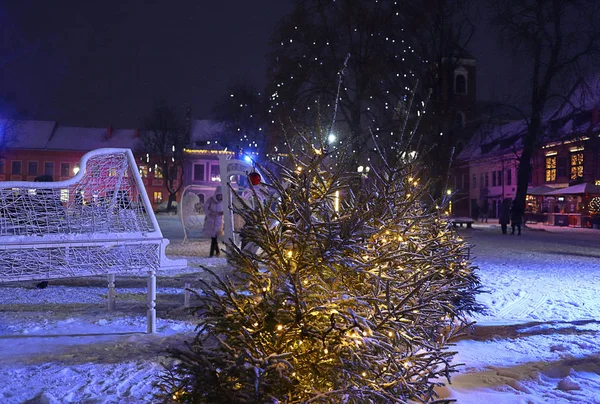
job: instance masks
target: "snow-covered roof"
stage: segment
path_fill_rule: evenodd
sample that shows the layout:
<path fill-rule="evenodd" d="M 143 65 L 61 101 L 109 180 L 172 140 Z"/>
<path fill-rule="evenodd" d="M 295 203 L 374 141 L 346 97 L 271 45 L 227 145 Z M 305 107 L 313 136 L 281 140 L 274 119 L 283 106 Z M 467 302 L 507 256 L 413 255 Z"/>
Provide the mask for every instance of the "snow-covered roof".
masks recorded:
<path fill-rule="evenodd" d="M 63 126 L 54 121 L 19 120 L 15 121 L 17 138 L 15 143 L 10 145 L 12 148 L 23 149 L 88 151 L 99 148 L 126 148 L 135 149 L 138 142 L 135 129 L 124 129 L 77 127 Z"/>
<path fill-rule="evenodd" d="M 15 128 L 16 142 L 10 146 L 26 149 L 44 149 L 57 123 L 53 121 L 23 120 L 18 121 L 14 121 Z"/>
<path fill-rule="evenodd" d="M 134 149 L 136 145 L 135 130 L 131 129 L 114 129 L 109 131 L 105 128 L 64 127 L 59 126 L 48 142 L 46 149 L 63 150 L 67 144 L 69 150 L 87 151 L 102 148 L 125 148 Z M 108 132 L 111 133 L 109 138 Z"/>
<path fill-rule="evenodd" d="M 458 156 L 458 160 L 471 160 L 480 158 L 506 154 L 514 150 L 519 150 L 522 146 L 521 142 L 522 136 L 528 128 L 524 121 L 514 121 L 502 124 L 492 123 L 482 124 Z"/>
<path fill-rule="evenodd" d="M 217 140 L 218 136 L 223 132 L 223 125 L 215 121 L 211 120 L 195 120 L 192 122 L 191 133 L 191 139 L 192 143 L 198 141 Z"/>
<path fill-rule="evenodd" d="M 560 140 L 595 131 L 600 130 L 600 73 L 578 81 L 567 96 L 565 101 L 557 108 L 547 110 L 542 119 L 543 138 L 538 140 L 547 142 Z M 522 139 L 527 129 L 527 124 L 525 120 L 519 120 L 506 123 L 483 123 L 474 134 L 463 150 L 458 156 L 457 160 L 466 161 L 499 156 L 511 152 L 522 150 Z"/>

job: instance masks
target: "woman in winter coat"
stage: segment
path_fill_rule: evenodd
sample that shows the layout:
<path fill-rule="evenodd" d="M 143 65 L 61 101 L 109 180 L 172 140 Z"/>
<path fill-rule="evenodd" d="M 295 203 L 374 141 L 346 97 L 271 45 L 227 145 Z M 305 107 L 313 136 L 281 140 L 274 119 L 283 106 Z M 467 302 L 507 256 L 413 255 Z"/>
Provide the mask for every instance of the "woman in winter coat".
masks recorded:
<path fill-rule="evenodd" d="M 223 218 L 222 187 L 217 185 L 214 195 L 207 200 L 204 205 L 205 220 L 203 230 L 203 235 L 211 238 L 210 257 L 219 256 L 220 252 L 218 244 L 218 237 L 223 236 Z"/>
<path fill-rule="evenodd" d="M 499 224 L 501 225 L 502 233 L 503 234 L 507 234 L 507 227 L 510 221 L 510 203 L 509 199 L 504 199 L 500 207 L 499 214 Z"/>

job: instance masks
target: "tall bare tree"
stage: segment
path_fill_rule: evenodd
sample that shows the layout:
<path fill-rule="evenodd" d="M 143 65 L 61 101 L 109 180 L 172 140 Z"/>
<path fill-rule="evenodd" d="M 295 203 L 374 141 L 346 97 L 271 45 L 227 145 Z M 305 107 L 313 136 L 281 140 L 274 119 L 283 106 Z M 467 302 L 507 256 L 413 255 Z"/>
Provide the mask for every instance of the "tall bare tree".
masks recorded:
<path fill-rule="evenodd" d="M 522 140 L 523 148 L 520 156 L 517 180 L 516 202 L 523 209 L 525 205 L 526 196 L 531 170 L 531 160 L 536 146 L 542 135 L 544 127 L 543 116 L 553 98 L 559 94 L 554 92 L 562 81 L 572 81 L 584 74 L 598 56 L 600 35 L 600 3 L 593 0 L 489 0 L 494 14 L 494 21 L 499 30 L 501 39 L 511 44 L 515 51 L 525 54 L 530 74 L 528 110 L 526 114 L 527 130 Z"/>
<path fill-rule="evenodd" d="M 266 104 L 264 93 L 259 92 L 256 87 L 248 83 L 236 83 L 229 86 L 227 94 L 215 102 L 212 109 L 213 118 L 222 125 L 222 132 L 218 134 L 220 143 L 232 150 L 236 151 L 240 149 L 246 151 L 261 152 L 264 145 L 263 139 L 268 125 L 266 119 Z"/>
<path fill-rule="evenodd" d="M 0 100 L 0 158 L 4 154 L 7 149 L 19 141 L 19 137 L 22 133 L 22 121 L 19 120 L 19 116 L 11 105 L 12 101 L 3 97 Z"/>
<path fill-rule="evenodd" d="M 162 101 L 157 102 L 149 117 L 144 122 L 143 129 L 140 134 L 141 151 L 148 154 L 155 159 L 162 173 L 165 186 L 169 196 L 167 210 L 172 209 L 172 203 L 176 200 L 176 196 L 183 186 L 184 164 L 184 148 L 190 144 L 190 128 L 166 102 Z"/>
<path fill-rule="evenodd" d="M 374 2 L 354 0 L 329 1 L 321 0 L 298 1 L 293 12 L 282 20 L 272 39 L 273 51 L 270 55 L 268 94 L 270 98 L 270 118 L 278 124 L 290 117 L 298 124 L 318 121 L 313 117 L 318 113 L 327 117 L 334 116 L 332 111 L 337 104 L 337 121 L 333 130 L 346 144 L 350 143 L 357 154 L 376 155 L 368 145 L 372 132 L 382 148 L 392 146 L 399 140 L 401 124 L 409 108 L 415 83 L 420 81 L 413 104 L 413 113 L 423 113 L 424 109 L 422 103 L 428 96 L 430 88 L 434 91 L 434 103 L 430 121 L 447 116 L 445 109 L 450 101 L 441 85 L 448 80 L 447 70 L 460 60 L 460 53 L 473 33 L 473 25 L 459 13 L 469 1 L 465 0 L 450 1 L 446 0 L 402 1 L 385 0 Z M 441 145 L 440 139 L 431 137 L 427 142 Z M 339 74 L 343 74 L 342 86 L 338 88 Z M 436 167 L 445 166 L 436 158 Z M 436 128 L 435 133 L 447 132 Z"/>

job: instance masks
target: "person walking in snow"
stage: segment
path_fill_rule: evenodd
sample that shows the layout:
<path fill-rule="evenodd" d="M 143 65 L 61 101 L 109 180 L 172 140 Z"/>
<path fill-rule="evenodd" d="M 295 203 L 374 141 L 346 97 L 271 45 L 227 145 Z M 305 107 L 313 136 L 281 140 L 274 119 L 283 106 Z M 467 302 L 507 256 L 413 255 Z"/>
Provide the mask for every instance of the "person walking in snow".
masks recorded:
<path fill-rule="evenodd" d="M 207 200 L 204 205 L 205 219 L 203 229 L 203 235 L 211 238 L 210 257 L 216 256 L 220 256 L 220 250 L 218 244 L 218 237 L 223 236 L 223 205 L 222 200 L 223 198 L 221 186 L 217 186 L 214 195 Z"/>
<path fill-rule="evenodd" d="M 481 218 L 481 222 L 488 222 L 489 210 L 489 201 L 486 199 L 484 199 L 481 206 L 480 212 Z"/>
<path fill-rule="evenodd" d="M 518 231 L 518 235 L 521 235 L 521 227 L 523 220 L 523 210 L 517 202 L 516 200 L 513 200 L 510 216 L 511 220 L 511 226 L 512 230 L 511 234 L 514 235 L 516 228 Z"/>
<path fill-rule="evenodd" d="M 501 225 L 502 233 L 503 234 L 507 234 L 507 227 L 510 221 L 510 203 L 509 199 L 504 199 L 500 207 L 499 212 L 499 224 Z"/>

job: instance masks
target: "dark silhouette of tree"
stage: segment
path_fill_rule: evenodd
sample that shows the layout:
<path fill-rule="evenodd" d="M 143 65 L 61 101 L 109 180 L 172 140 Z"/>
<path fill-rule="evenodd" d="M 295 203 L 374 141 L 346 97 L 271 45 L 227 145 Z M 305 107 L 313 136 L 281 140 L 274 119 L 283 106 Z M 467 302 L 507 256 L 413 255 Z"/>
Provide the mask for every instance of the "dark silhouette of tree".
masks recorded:
<path fill-rule="evenodd" d="M 268 88 L 270 121 L 286 126 L 291 121 L 299 125 L 319 121 L 314 116 L 333 116 L 338 92 L 336 122 L 332 132 L 358 155 L 366 156 L 375 155 L 370 139 L 372 133 L 382 149 L 392 148 L 400 141 L 401 125 L 408 111 L 415 114 L 416 119 L 425 112 L 441 122 L 447 118 L 444 109 L 450 101 L 442 88 L 442 82 L 448 79 L 447 73 L 460 58 L 459 51 L 472 35 L 473 25 L 459 18 L 457 4 L 468 3 L 437 0 L 400 2 L 389 0 L 370 2 L 354 0 L 334 1 L 308 0 L 297 3 L 292 13 L 282 19 L 272 39 L 273 52 L 269 55 Z M 425 111 L 425 104 L 430 88 L 434 90 L 434 109 Z M 440 141 L 431 137 L 426 140 L 431 148 Z M 420 84 L 413 100 L 412 92 L 418 79 Z M 339 75 L 343 75 L 342 85 L 338 88 Z M 423 141 L 422 136 L 415 136 L 415 142 Z M 436 135 L 444 131 L 436 130 Z"/>
<path fill-rule="evenodd" d="M 265 150 L 265 134 L 268 126 L 265 118 L 266 106 L 264 95 L 249 83 L 238 83 L 230 86 L 226 95 L 217 101 L 212 108 L 212 114 L 214 119 L 221 124 L 222 130 L 219 134 L 219 143 L 233 151 L 255 152 L 260 153 Z"/>
<path fill-rule="evenodd" d="M 528 112 L 524 114 L 528 129 L 522 139 L 522 152 L 520 156 L 517 177 L 517 189 L 515 199 L 523 210 L 531 171 L 531 158 L 544 130 L 544 114 L 553 98 L 560 95 L 553 92 L 563 80 L 573 82 L 577 77 L 581 77 L 585 71 L 598 56 L 600 33 L 598 26 L 600 22 L 600 4 L 594 1 L 582 0 L 491 0 L 490 4 L 494 14 L 494 22 L 498 28 L 501 39 L 511 44 L 515 52 L 520 52 L 527 56 L 528 69 L 530 69 Z"/>
<path fill-rule="evenodd" d="M 149 117 L 144 122 L 143 129 L 140 133 L 141 147 L 141 151 L 150 155 L 152 159 L 156 159 L 159 168 L 160 168 L 169 197 L 168 199 L 167 210 L 172 209 L 172 204 L 176 199 L 176 195 L 181 189 L 183 185 L 184 165 L 184 148 L 188 146 L 190 141 L 190 127 L 184 123 L 173 109 L 168 105 L 165 100 L 157 102 Z M 177 187 L 174 186 L 177 181 Z"/>
<path fill-rule="evenodd" d="M 19 119 L 19 115 L 12 106 L 11 100 L 4 97 L 0 99 L 0 157 L 2 157 L 4 152 L 13 145 L 18 142 L 19 138 L 22 133 L 22 123 Z"/>
<path fill-rule="evenodd" d="M 307 122 L 317 122 L 315 115 L 332 116 L 338 92 L 339 74 L 344 75 L 339 95 L 336 127 L 332 129 L 338 138 L 343 137 L 349 142 L 354 150 L 363 150 L 369 137 L 368 130 L 390 134 L 398 117 L 398 104 L 408 100 L 414 81 L 414 73 L 406 59 L 414 59 L 413 49 L 403 32 L 404 24 L 402 5 L 392 1 L 366 2 L 354 0 L 337 1 L 309 0 L 297 3 L 292 13 L 283 18 L 272 39 L 273 51 L 270 55 L 269 81 L 267 93 L 270 100 L 270 111 L 274 121 L 287 124 L 286 119 L 290 118 L 297 124 L 305 126 Z"/>

